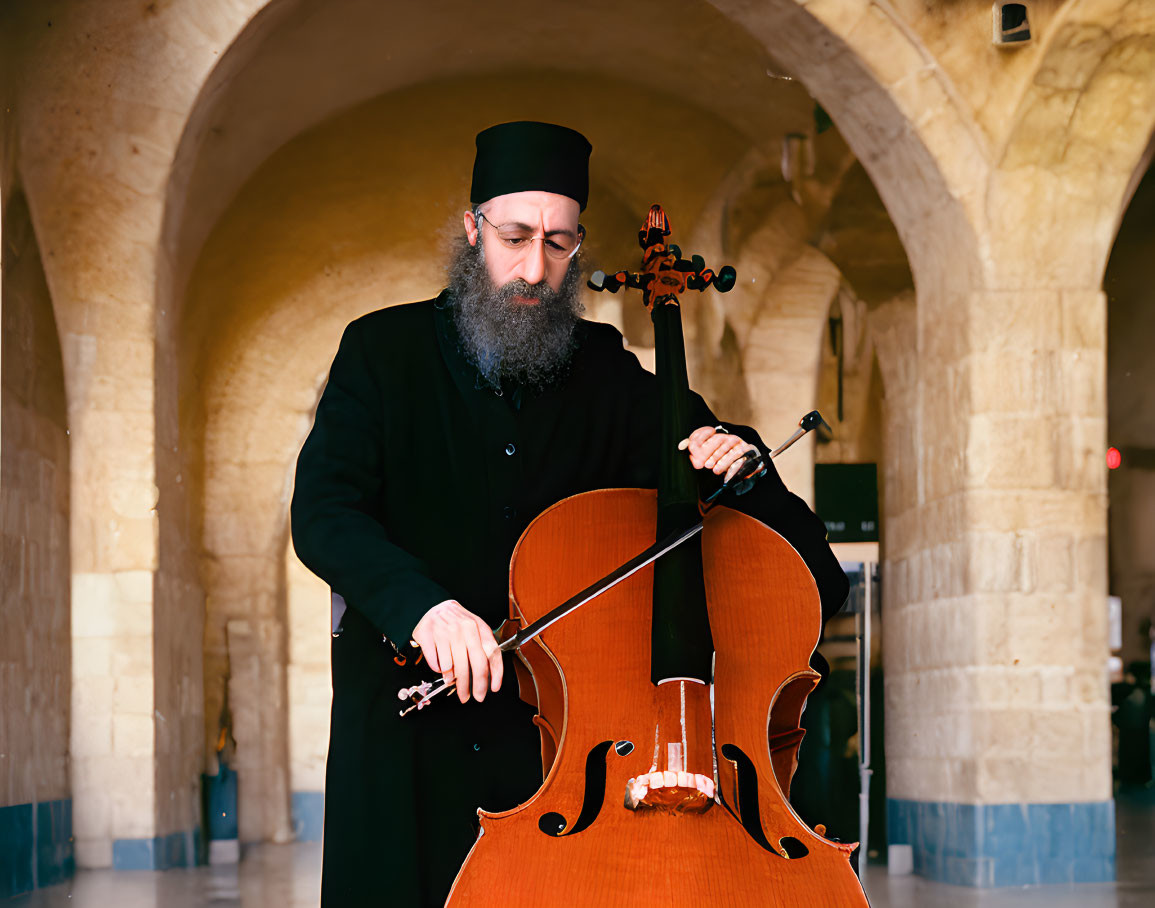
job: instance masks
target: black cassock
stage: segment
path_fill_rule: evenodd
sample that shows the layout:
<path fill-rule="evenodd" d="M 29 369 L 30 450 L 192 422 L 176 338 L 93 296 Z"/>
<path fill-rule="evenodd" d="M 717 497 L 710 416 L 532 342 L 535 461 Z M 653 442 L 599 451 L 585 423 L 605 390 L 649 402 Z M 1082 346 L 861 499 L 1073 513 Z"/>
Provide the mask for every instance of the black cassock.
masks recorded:
<path fill-rule="evenodd" d="M 292 509 L 292 535 L 299 558 L 348 602 L 343 631 L 332 643 L 333 707 L 326 785 L 322 902 L 325 906 L 442 905 L 457 870 L 476 837 L 476 808 L 504 809 L 523 801 L 541 785 L 540 744 L 530 708 L 520 701 L 509 656 L 502 690 L 479 704 L 445 700 L 401 720 L 397 690 L 411 681 L 412 666 L 399 669 L 384 634 L 406 652 L 412 629 L 429 607 L 454 598 L 495 627 L 508 616 L 508 560 L 521 533 L 535 516 L 564 497 L 597 488 L 656 487 L 657 386 L 610 325 L 581 321 L 577 328 L 579 344 L 564 380 L 544 391 L 486 387 L 460 351 L 447 293 L 435 300 L 374 311 L 347 327 L 298 462 Z M 723 502 L 762 520 L 794 545 L 816 576 L 826 619 L 843 604 L 849 585 L 826 541 L 824 525 L 770 468 L 747 494 Z M 694 394 L 693 427 L 719 424 L 703 400 Z M 727 424 L 726 429 L 768 451 L 752 429 Z"/>

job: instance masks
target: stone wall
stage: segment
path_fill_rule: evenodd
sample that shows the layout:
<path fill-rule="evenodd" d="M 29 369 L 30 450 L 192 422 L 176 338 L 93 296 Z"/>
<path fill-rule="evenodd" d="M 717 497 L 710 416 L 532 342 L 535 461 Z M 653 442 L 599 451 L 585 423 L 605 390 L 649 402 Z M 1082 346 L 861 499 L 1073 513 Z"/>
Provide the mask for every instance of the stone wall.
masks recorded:
<path fill-rule="evenodd" d="M 1100 277 L 1131 179 L 1155 124 L 1155 26 L 1142 5 L 1122 0 L 1041 0 L 1031 6 L 1036 41 L 1009 54 L 989 44 L 989 0 L 932 3 L 865 0 L 654 0 L 560 6 L 547 17 L 531 0 L 399 9 L 370 0 L 175 0 L 171 3 L 30 1 L 3 5 L 5 132 L 4 179 L 19 171 L 43 253 L 68 392 L 69 550 L 72 635 L 72 774 L 78 859 L 86 864 L 155 867 L 192 858 L 198 768 L 210 766 L 223 692 L 233 697 L 242 785 L 242 838 L 287 838 L 293 830 L 294 791 L 316 791 L 317 684 L 324 648 L 293 617 L 313 597 L 284 553 L 290 470 L 343 324 L 371 308 L 431 294 L 441 283 L 434 238 L 462 207 L 473 132 L 500 119 L 565 116 L 594 140 L 589 259 L 622 268 L 635 260 L 637 218 L 654 199 L 664 203 L 685 246 L 752 278 L 725 301 L 707 295 L 687 322 L 692 364 L 720 413 L 752 421 L 770 441 L 830 386 L 818 369 L 832 299 L 866 325 L 884 387 L 880 438 L 847 421 L 830 459 L 883 450 L 888 751 L 897 834 L 918 841 L 1033 816 L 1020 853 L 990 855 L 991 841 L 950 840 L 966 853 L 962 864 L 921 848 L 919 872 L 976 884 L 1038 880 L 1045 823 L 1062 814 L 1083 824 L 1082 864 L 1049 856 L 1072 879 L 1101 878 L 1110 867 L 1102 599 L 1106 591 L 1106 335 Z M 0 413 L 6 488 L 37 505 L 17 511 L 27 521 L 46 508 L 5 404 Z M 638 307 L 600 300 L 591 310 L 616 322 L 639 350 L 650 342 Z M 630 33 L 644 21 L 652 37 L 628 55 L 610 54 L 591 35 Z M 811 458 L 802 447 L 782 469 L 805 495 Z M 516 33 L 530 62 L 507 72 L 507 35 Z M 874 395 L 863 364 L 852 390 L 860 404 Z M 813 98 L 838 124 L 819 136 Z M 803 148 L 788 178 L 778 163 Z"/>
<path fill-rule="evenodd" d="M 2 284 L 0 288 L 0 625 L 0 818 L 0 897 L 58 880 L 72 868 L 71 791 L 68 754 L 72 665 L 87 666 L 100 654 L 81 651 L 74 660 L 70 628 L 69 549 L 69 444 L 65 388 L 59 342 L 49 293 L 27 202 L 19 193 L 4 200 L 2 232 Z M 88 719 L 81 701 L 75 715 L 80 722 Z M 15 831 L 26 827 L 30 838 L 20 838 Z"/>

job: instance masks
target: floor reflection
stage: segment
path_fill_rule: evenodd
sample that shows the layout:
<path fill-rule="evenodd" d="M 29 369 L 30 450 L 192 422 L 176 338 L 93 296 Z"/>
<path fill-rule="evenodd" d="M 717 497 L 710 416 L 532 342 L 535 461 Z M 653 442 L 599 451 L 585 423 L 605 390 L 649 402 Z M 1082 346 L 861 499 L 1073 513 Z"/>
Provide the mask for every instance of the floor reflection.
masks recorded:
<path fill-rule="evenodd" d="M 246 850 L 242 864 L 160 872 L 82 871 L 69 883 L 47 888 L 5 902 L 6 908 L 105 908 L 198 908 L 235 905 L 247 908 L 314 908 L 318 905 L 321 851 L 317 842 L 286 845 L 259 845 Z M 934 883 L 915 876 L 889 877 L 884 866 L 870 867 L 865 883 L 872 908 L 1028 908 L 1142 908 L 1155 905 L 1155 789 L 1121 796 L 1117 803 L 1118 882 L 1114 884 L 1032 887 L 1017 889 L 977 890 Z"/>

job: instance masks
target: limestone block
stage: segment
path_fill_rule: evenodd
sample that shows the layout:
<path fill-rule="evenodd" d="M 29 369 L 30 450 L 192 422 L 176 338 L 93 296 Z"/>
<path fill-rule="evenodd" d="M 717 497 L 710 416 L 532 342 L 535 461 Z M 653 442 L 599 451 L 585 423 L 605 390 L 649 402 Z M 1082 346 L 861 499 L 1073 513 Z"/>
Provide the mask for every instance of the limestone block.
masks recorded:
<path fill-rule="evenodd" d="M 893 79 L 889 80 L 888 88 L 895 101 L 916 127 L 945 111 L 952 112 L 953 104 L 944 85 L 946 80 L 941 69 L 928 59 L 923 59 L 914 48 L 910 47 L 904 64 L 892 70 Z"/>
<path fill-rule="evenodd" d="M 992 291 L 972 293 L 967 301 L 967 339 L 973 351 L 1003 351 L 1016 352 L 1060 349 L 1062 342 L 1063 313 L 1060 294 L 1055 291 L 1016 291 Z"/>
<path fill-rule="evenodd" d="M 288 669 L 290 708 L 294 710 L 298 707 L 314 707 L 328 711 L 331 701 L 331 680 L 328 665 L 299 665 L 289 664 Z"/>
<path fill-rule="evenodd" d="M 859 22 L 871 12 L 870 0 L 800 0 L 800 4 L 810 14 L 836 34 L 844 35 L 857 26 Z"/>
<path fill-rule="evenodd" d="M 1058 78 L 1060 70 L 1055 67 L 1040 71 L 1035 81 L 1042 88 L 1028 97 L 1024 108 L 1020 112 L 1020 120 L 999 164 L 999 170 L 1020 172 L 1035 163 L 1057 169 L 1061 162 L 1061 154 L 1065 145 L 1059 132 L 1070 119 L 1080 98 L 1080 90 L 1086 79 L 1077 69 Z"/>
<path fill-rule="evenodd" d="M 1099 796 L 1106 798 L 1111 796 L 1112 735 L 1109 708 L 1106 702 L 1084 706 L 1080 712 L 1083 724 L 1083 743 L 1082 754 L 1085 771 L 1084 785 L 1089 799 Z"/>
<path fill-rule="evenodd" d="M 100 484 L 112 477 L 153 481 L 155 448 L 155 416 L 150 408 L 143 411 L 120 408 L 101 410 L 79 407 L 74 403 L 69 415 L 71 441 L 74 451 L 73 468 L 79 468 L 82 476 L 96 483 L 92 491 L 102 495 L 108 491 Z"/>
<path fill-rule="evenodd" d="M 972 653 L 970 622 L 958 599 L 943 598 L 912 607 L 907 617 L 911 632 L 906 643 L 916 654 L 912 667 L 916 668 L 936 669 L 969 664 Z M 924 691 L 922 695 L 937 703 L 940 699 L 933 696 L 934 691 Z M 940 701 L 944 704 L 954 699 L 944 690 Z M 957 683 L 957 679 L 952 679 L 951 684 Z"/>
<path fill-rule="evenodd" d="M 1107 317 L 1106 296 L 1104 292 L 1096 289 L 1083 291 L 1063 290 L 1060 294 L 1062 317 L 1062 340 L 1064 349 L 1071 350 L 1104 351 L 1107 344 Z"/>
<path fill-rule="evenodd" d="M 155 399 L 153 380 L 155 345 L 150 338 L 118 337 L 114 335 L 100 337 L 91 349 L 90 372 L 85 387 L 86 405 L 98 411 L 150 412 Z"/>
<path fill-rule="evenodd" d="M 1024 532 L 1032 530 L 1048 530 L 1058 526 L 1071 528 L 1103 525 L 1103 503 L 1087 495 L 1073 495 L 1062 490 L 1052 488 L 1039 490 L 1025 489 L 971 489 L 966 494 L 966 512 L 969 527 L 976 531 L 992 531 L 1002 533 Z"/>
<path fill-rule="evenodd" d="M 279 600 L 274 590 L 266 589 L 258 593 L 252 593 L 246 596 L 233 594 L 219 595 L 213 598 L 214 614 L 221 616 L 241 616 L 262 619 L 278 619 Z"/>
<path fill-rule="evenodd" d="M 1082 764 L 1073 762 L 1067 752 L 1046 752 L 1035 755 L 1029 772 L 1021 781 L 1022 799 L 1032 803 L 1066 803 L 1090 800 L 1084 785 L 1085 772 Z"/>
<path fill-rule="evenodd" d="M 1061 412 L 1080 417 L 1102 417 L 1107 413 L 1106 384 L 1106 347 L 1096 350 L 1080 349 L 1064 351 L 1056 357 L 1054 367 L 1057 373 L 1054 379 L 1058 393 L 1058 401 Z"/>
<path fill-rule="evenodd" d="M 976 686 L 979 696 L 975 708 L 994 707 L 1005 707 L 1016 710 L 1031 710 L 1037 707 L 1041 699 L 1042 681 L 1036 668 L 1019 664 L 986 666 L 979 669 Z"/>
<path fill-rule="evenodd" d="M 1074 701 L 1072 694 L 1072 681 L 1075 671 L 1073 667 L 1066 665 L 1048 665 L 1034 669 L 1037 675 L 1040 694 L 1036 701 L 1040 707 L 1052 709 L 1069 708 Z"/>
<path fill-rule="evenodd" d="M 1081 712 L 1067 708 L 1056 709 L 1039 709 L 1034 712 L 1029 721 L 1031 747 L 1039 754 L 1062 755 L 1081 758 L 1083 753 L 1085 725 Z"/>
<path fill-rule="evenodd" d="M 154 661 L 153 641 L 152 637 L 133 632 L 134 628 L 125 628 L 120 635 L 112 641 L 111 652 L 111 674 L 117 678 L 130 677 L 143 677 L 151 679 L 153 675 Z"/>
<path fill-rule="evenodd" d="M 1031 800 L 1024 795 L 1025 782 L 1034 770 L 1036 760 L 1032 757 L 1008 756 L 1002 752 L 996 755 L 976 757 L 975 762 L 975 787 L 974 800 L 980 803 L 1004 803 Z"/>
<path fill-rule="evenodd" d="M 987 207 L 992 225 L 991 234 L 999 238 L 999 255 L 986 263 L 990 280 L 1005 286 L 1038 287 L 1040 274 L 1046 275 L 1046 284 L 1053 288 L 1094 287 L 1101 281 L 1103 256 L 1110 241 L 1087 244 L 1085 228 L 1077 248 L 1073 254 L 1069 243 L 1057 240 L 1068 233 L 1070 224 L 1096 224 L 1113 217 L 1114 212 L 1105 213 L 1103 200 L 1072 198 L 1066 184 L 1071 180 L 1061 172 L 1032 164 L 1014 169 L 1002 168 L 992 172 Z M 1024 199 L 1049 199 L 1049 205 L 1024 204 Z M 1047 117 L 1062 115 L 1052 111 Z"/>
<path fill-rule="evenodd" d="M 223 487 L 217 487 L 216 493 L 206 501 L 204 533 L 207 548 L 215 552 L 225 552 L 241 556 L 263 556 L 274 557 L 270 551 L 269 527 L 274 523 L 268 510 L 277 502 L 266 502 L 263 510 L 260 502 L 252 502 L 251 488 L 239 487 L 222 497 Z M 256 510 L 241 509 L 238 505 L 242 500 L 256 505 Z M 282 480 L 284 468 L 282 464 Z"/>
<path fill-rule="evenodd" d="M 230 549 L 221 549 L 219 553 L 210 558 L 201 559 L 201 572 L 206 588 L 214 597 L 214 601 L 229 596 L 250 596 L 265 592 L 276 585 L 280 572 L 281 560 L 270 554 L 249 555 L 233 553 Z M 268 548 L 267 541 L 261 548 Z"/>
<path fill-rule="evenodd" d="M 75 681 L 92 677 L 105 677 L 113 674 L 112 661 L 113 642 L 110 638 L 83 636 L 74 639 L 72 650 L 72 676 Z"/>
<path fill-rule="evenodd" d="M 1100 705 L 1106 702 L 1106 659 L 1097 671 L 1077 671 L 1072 678 L 1071 689 L 1075 703 L 1086 705 Z"/>
<path fill-rule="evenodd" d="M 919 766 L 917 761 L 909 757 L 891 756 L 891 749 L 888 742 L 887 749 L 887 794 L 889 798 L 918 799 L 918 777 Z"/>
<path fill-rule="evenodd" d="M 1041 374 L 1040 359 L 1050 357 L 1054 354 L 1013 351 L 982 350 L 969 357 L 965 366 L 972 412 L 1035 415 L 1044 402 L 1044 379 Z"/>
<path fill-rule="evenodd" d="M 982 665 L 1012 665 L 1009 641 L 1009 613 L 1013 607 L 1009 602 L 1010 598 L 1006 593 L 973 594 L 962 600 L 971 611 L 973 624 L 970 639 L 974 663 Z"/>
<path fill-rule="evenodd" d="M 1071 440 L 1056 437 L 1056 426 L 1044 419 L 996 414 L 978 414 L 970 420 L 965 452 L 965 469 L 968 488 L 1042 489 L 1051 488 L 1059 481 L 1060 465 Z"/>
<path fill-rule="evenodd" d="M 889 615 L 900 606 L 910 601 L 907 584 L 908 582 L 907 559 L 901 558 L 886 561 L 884 568 L 888 583 L 888 593 L 884 593 L 884 607 Z"/>
<path fill-rule="evenodd" d="M 115 575 L 107 575 L 109 582 L 100 586 L 98 591 L 107 597 L 102 601 L 94 597 L 82 603 L 81 633 L 76 632 L 76 607 L 74 603 L 74 634 L 84 636 L 95 630 L 104 631 L 99 636 L 116 637 L 126 634 L 137 636 L 149 634 L 152 629 L 152 604 L 150 600 L 142 601 L 125 597 Z"/>
<path fill-rule="evenodd" d="M 111 638 L 117 631 L 114 604 L 116 600 L 115 580 L 111 575 L 102 573 L 75 573 L 72 578 L 72 597 L 71 620 L 73 638 Z"/>
<path fill-rule="evenodd" d="M 100 715 L 111 715 L 112 709 L 114 686 L 114 679 L 109 676 L 88 679 L 84 684 L 74 684 L 72 690 L 72 710 L 74 715 L 89 714 Z"/>
<path fill-rule="evenodd" d="M 87 698 L 81 698 L 86 708 L 78 708 L 77 697 L 74 693 L 71 715 L 71 749 L 74 761 L 79 755 L 90 756 L 106 756 L 112 753 L 112 725 L 110 712 L 93 707 L 92 701 Z"/>
<path fill-rule="evenodd" d="M 853 46 L 864 55 L 866 63 L 880 83 L 892 85 L 910 74 L 929 67 L 928 56 L 917 43 L 906 38 L 901 31 L 891 12 L 873 3 L 866 6 L 866 14 L 857 16 L 849 22 L 842 20 L 829 23 Z M 921 107 L 913 109 L 908 108 L 903 110 L 912 120 L 927 108 Z M 806 9 L 813 11 L 814 3 L 809 2 Z"/>
<path fill-rule="evenodd" d="M 1135 120 L 1144 117 L 1153 92 L 1148 86 L 1149 74 L 1155 66 L 1155 48 L 1148 42 L 1145 48 L 1139 41 L 1119 44 L 1098 64 L 1099 71 L 1074 110 L 1068 128 L 1066 154 L 1063 163 L 1075 170 L 1087 165 L 1126 172 L 1135 164 Z M 1142 71 L 1109 72 L 1110 68 L 1124 56 L 1130 57 L 1129 64 L 1147 67 Z"/>
<path fill-rule="evenodd" d="M 950 789 L 952 783 L 953 767 L 952 761 L 937 758 L 923 757 L 916 760 L 913 767 L 915 772 L 917 781 L 913 787 L 911 794 L 903 796 L 926 800 L 935 800 L 942 796 L 932 793 L 946 791 Z M 890 777 L 888 773 L 888 784 Z"/>
<path fill-rule="evenodd" d="M 1007 624 L 1009 655 L 1025 664 L 1046 664 L 1069 665 L 1076 661 L 1079 644 L 1080 627 L 1076 618 L 1074 605 L 1069 596 L 1056 595 L 1048 597 L 1015 597 L 1007 606 Z"/>
<path fill-rule="evenodd" d="M 73 835 L 78 839 L 96 839 L 109 836 L 112 828 L 112 817 L 111 800 L 107 791 L 96 788 L 83 788 L 72 791 L 74 802 L 73 821 Z"/>
<path fill-rule="evenodd" d="M 952 198 L 961 202 L 970 217 L 974 217 L 981 202 L 990 167 L 985 138 L 970 122 L 965 114 L 960 115 L 957 101 L 947 99 L 945 90 L 942 98 L 935 98 L 933 93 L 923 93 L 929 78 L 919 87 L 927 106 L 907 109 L 918 133 L 928 148 L 933 150 Z M 940 81 L 949 84 L 949 79 L 934 67 Z M 929 68 L 935 65 L 929 62 L 923 66 Z"/>
<path fill-rule="evenodd" d="M 1074 538 L 1066 533 L 1039 533 L 1032 536 L 1024 549 L 1024 554 L 1027 558 L 1032 583 L 1027 585 L 1028 592 L 1032 589 L 1045 593 L 1058 593 L 1069 592 L 1074 588 L 1075 568 L 1075 557 Z"/>
<path fill-rule="evenodd" d="M 888 558 L 894 559 L 895 563 L 903 562 L 913 554 L 915 544 L 914 523 L 917 519 L 917 512 L 911 509 L 901 512 L 885 512 L 885 520 Z M 892 601 L 899 602 L 909 601 L 909 595 L 905 593 Z M 884 591 L 884 596 L 890 595 Z M 906 589 L 905 583 L 902 588 Z"/>
<path fill-rule="evenodd" d="M 156 819 L 155 788 L 152 783 L 153 773 L 153 762 L 150 756 L 144 755 L 137 757 L 117 756 L 120 783 L 114 786 L 110 791 L 113 832 L 114 838 L 150 838 L 157 834 Z M 125 785 L 123 779 L 137 779 L 139 784 Z M 148 780 L 142 783 L 138 780 Z"/>
<path fill-rule="evenodd" d="M 123 518 L 147 518 L 156 507 L 159 499 L 159 488 L 148 479 L 138 477 L 133 479 L 122 478 L 112 479 L 108 485 L 109 500 L 113 513 Z"/>
<path fill-rule="evenodd" d="M 113 748 L 118 757 L 135 758 L 148 761 L 150 765 L 154 752 L 155 734 L 154 721 L 151 715 L 142 715 L 115 713 L 112 718 L 113 738 Z M 123 783 L 116 788 L 124 788 Z"/>
<path fill-rule="evenodd" d="M 154 707 L 154 681 L 151 674 L 133 676 L 127 675 L 115 677 L 114 682 L 113 708 L 117 717 L 127 715 L 148 717 L 151 723 Z"/>
<path fill-rule="evenodd" d="M 1024 589 L 1023 566 L 1023 542 L 1021 536 L 1011 533 L 970 533 L 967 539 L 966 586 L 969 591 L 984 592 L 1010 592 Z"/>
<path fill-rule="evenodd" d="M 1070 418 L 1061 424 L 1061 437 L 1056 439 L 1055 450 L 1055 466 L 1056 484 L 1061 488 L 1071 491 L 1105 493 L 1107 468 L 1105 460 L 1106 442 L 1106 415 L 1104 410 L 1101 416 L 1088 418 Z"/>
<path fill-rule="evenodd" d="M 1033 745 L 1031 736 L 1032 720 L 1032 710 L 1024 708 L 993 709 L 976 710 L 975 720 L 978 731 L 976 742 L 979 756 L 997 755 L 1009 758 L 1029 758 Z"/>

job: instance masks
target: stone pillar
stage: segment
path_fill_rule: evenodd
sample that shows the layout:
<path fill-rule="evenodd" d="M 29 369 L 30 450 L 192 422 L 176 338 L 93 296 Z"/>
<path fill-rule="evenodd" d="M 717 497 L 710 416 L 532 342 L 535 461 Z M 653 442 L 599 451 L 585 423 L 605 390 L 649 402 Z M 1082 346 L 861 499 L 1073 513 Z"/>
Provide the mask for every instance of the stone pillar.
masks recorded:
<path fill-rule="evenodd" d="M 321 841 L 323 826 L 324 785 L 330 727 L 331 699 L 331 630 L 329 610 L 330 594 L 328 586 L 304 567 L 290 545 L 285 555 L 288 625 L 288 661 L 289 759 L 293 834 L 296 841 Z"/>
<path fill-rule="evenodd" d="M 191 24 L 178 4 L 150 6 L 112 0 L 102 4 L 54 3 L 50 16 L 37 4 L 13 4 L 13 45 L 19 54 L 19 168 L 33 215 L 55 308 L 67 390 L 70 439 L 70 520 L 72 668 L 70 759 L 76 862 L 81 865 L 157 869 L 194 861 L 200 810 L 199 777 L 200 733 L 200 607 L 195 578 L 183 566 L 191 522 L 172 489 L 181 482 L 179 444 L 172 436 L 176 359 L 163 341 L 165 308 L 156 306 L 156 256 L 172 159 L 203 78 L 223 48 L 205 25 L 217 19 L 208 12 Z"/>
<path fill-rule="evenodd" d="M 885 643 L 889 840 L 913 846 L 916 872 L 953 883 L 983 886 L 1110 880 L 1114 874 L 1114 833 L 1106 665 L 1105 302 L 1100 291 L 987 291 L 919 302 L 917 407 L 914 412 L 917 460 L 899 466 L 905 476 L 917 476 L 914 505 L 900 508 L 888 484 Z"/>
<path fill-rule="evenodd" d="M 71 793 L 68 776 L 70 645 L 69 635 L 68 496 L 69 448 L 63 370 L 51 300 L 25 198 L 17 192 L 4 199 L 0 229 L 3 235 L 0 292 L 0 900 L 64 879 L 72 873 Z"/>

